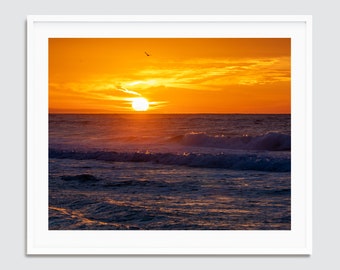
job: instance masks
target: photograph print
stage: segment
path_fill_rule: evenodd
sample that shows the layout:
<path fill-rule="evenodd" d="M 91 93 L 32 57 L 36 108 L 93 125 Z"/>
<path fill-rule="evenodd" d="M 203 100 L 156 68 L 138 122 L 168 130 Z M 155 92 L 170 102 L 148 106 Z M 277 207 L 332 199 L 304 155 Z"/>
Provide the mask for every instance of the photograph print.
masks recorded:
<path fill-rule="evenodd" d="M 291 38 L 49 38 L 48 43 L 48 208 L 48 230 L 291 230 Z"/>

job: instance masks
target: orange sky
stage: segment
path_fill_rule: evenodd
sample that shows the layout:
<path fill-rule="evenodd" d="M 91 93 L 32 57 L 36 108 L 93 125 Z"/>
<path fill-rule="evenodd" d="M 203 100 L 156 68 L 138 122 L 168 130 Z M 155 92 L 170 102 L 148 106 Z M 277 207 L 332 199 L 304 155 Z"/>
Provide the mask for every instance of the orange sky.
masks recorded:
<path fill-rule="evenodd" d="M 135 97 L 145 97 L 150 103 L 148 113 L 290 113 L 291 75 L 290 71 L 291 51 L 290 39 L 276 38 L 172 38 L 87 38 L 50 38 L 49 43 L 49 113 L 132 113 L 131 102 Z M 150 56 L 145 55 L 145 50 Z"/>

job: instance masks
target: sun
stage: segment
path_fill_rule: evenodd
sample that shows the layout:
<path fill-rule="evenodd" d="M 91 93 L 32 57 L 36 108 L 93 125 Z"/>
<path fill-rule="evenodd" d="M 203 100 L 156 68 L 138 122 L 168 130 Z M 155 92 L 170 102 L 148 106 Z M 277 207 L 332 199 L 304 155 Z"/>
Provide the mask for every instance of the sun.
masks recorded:
<path fill-rule="evenodd" d="M 149 107 L 149 103 L 147 99 L 140 97 L 138 98 L 134 98 L 132 101 L 132 108 L 136 111 L 147 111 Z"/>

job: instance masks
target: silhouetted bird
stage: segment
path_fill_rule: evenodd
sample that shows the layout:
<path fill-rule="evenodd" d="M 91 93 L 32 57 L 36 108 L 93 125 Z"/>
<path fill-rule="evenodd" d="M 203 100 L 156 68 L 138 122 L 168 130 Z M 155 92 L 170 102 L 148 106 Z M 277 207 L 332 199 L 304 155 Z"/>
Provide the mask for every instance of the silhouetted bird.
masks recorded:
<path fill-rule="evenodd" d="M 145 51 L 146 56 L 150 56 L 150 54 L 149 54 Z"/>

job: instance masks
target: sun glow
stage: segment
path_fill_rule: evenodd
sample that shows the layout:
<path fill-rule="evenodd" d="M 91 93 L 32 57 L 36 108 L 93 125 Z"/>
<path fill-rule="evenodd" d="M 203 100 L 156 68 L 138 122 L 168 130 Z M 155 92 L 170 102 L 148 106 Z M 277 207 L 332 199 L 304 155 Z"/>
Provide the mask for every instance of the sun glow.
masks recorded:
<path fill-rule="evenodd" d="M 132 108 L 136 111 L 147 111 L 149 107 L 149 102 L 144 98 L 140 97 L 138 98 L 134 98 L 132 101 Z"/>
<path fill-rule="evenodd" d="M 285 38 L 130 38 L 58 38 L 48 38 L 48 85 L 49 113 L 149 113 L 153 114 L 206 113 L 247 113 L 251 114 L 262 113 L 282 113 L 289 114 L 291 110 L 291 38 Z M 147 56 L 144 50 L 150 51 L 151 55 Z"/>

